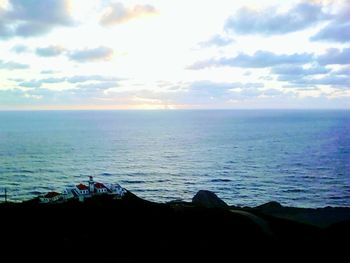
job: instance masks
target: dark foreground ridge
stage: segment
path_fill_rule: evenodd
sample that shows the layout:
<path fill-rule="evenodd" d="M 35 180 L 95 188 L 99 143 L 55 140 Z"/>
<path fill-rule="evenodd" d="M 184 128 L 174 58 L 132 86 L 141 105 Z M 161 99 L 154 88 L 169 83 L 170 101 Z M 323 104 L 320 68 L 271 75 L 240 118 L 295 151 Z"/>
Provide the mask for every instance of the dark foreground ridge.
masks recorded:
<path fill-rule="evenodd" d="M 347 253 L 347 239 L 350 233 L 350 213 L 348 208 L 340 208 L 340 220 L 329 220 L 324 211 L 317 214 L 317 210 L 308 211 L 282 207 L 277 202 L 254 208 L 243 208 L 231 207 L 219 201 L 217 196 L 205 191 L 196 196 L 193 203 L 177 202 L 166 204 L 160 204 L 144 201 L 128 191 L 122 199 L 115 199 L 111 196 L 96 196 L 81 202 L 74 200 L 65 203 L 49 204 L 42 204 L 35 200 L 19 203 L 4 203 L 0 205 L 1 243 L 1 257 L 16 261 L 20 259 L 50 262 L 56 261 L 79 262 L 238 262 L 242 256 L 246 260 L 253 258 L 265 259 L 282 262 L 286 259 L 301 259 L 320 257 L 333 259 Z M 334 215 L 338 214 L 335 209 L 326 208 Z M 328 223 L 320 224 L 323 215 Z"/>

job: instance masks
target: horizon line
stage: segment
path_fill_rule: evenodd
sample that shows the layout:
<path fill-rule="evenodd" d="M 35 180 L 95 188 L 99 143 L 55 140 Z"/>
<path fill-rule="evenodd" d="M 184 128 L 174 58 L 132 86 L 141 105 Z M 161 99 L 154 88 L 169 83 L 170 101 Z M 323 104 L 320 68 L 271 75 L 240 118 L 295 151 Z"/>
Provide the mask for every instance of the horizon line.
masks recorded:
<path fill-rule="evenodd" d="M 0 112 L 20 112 L 43 111 L 275 111 L 273 110 L 280 111 L 284 110 L 286 111 L 290 110 L 291 111 L 346 111 L 350 110 L 350 106 L 349 108 L 192 108 L 170 109 L 151 109 L 147 108 L 143 109 L 110 109 L 106 108 L 100 109 L 101 108 L 81 109 L 73 109 L 75 108 L 67 109 L 58 108 L 48 109 L 35 109 L 37 108 L 29 109 L 0 109 Z"/>

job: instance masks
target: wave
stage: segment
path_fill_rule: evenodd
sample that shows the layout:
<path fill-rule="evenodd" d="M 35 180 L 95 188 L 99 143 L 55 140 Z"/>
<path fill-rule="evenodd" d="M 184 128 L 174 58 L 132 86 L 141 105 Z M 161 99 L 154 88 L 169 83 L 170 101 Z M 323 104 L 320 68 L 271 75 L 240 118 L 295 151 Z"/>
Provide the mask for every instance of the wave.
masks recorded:
<path fill-rule="evenodd" d="M 287 190 L 283 190 L 283 192 L 288 193 L 297 193 L 306 192 L 306 190 L 302 189 L 285 189 Z"/>
<path fill-rule="evenodd" d="M 42 192 L 41 191 L 37 191 L 33 190 L 35 191 L 30 191 L 29 194 L 37 196 L 42 194 Z"/>
<path fill-rule="evenodd" d="M 147 183 L 146 181 L 140 180 L 122 180 L 121 183 L 124 184 L 124 183 L 127 184 L 140 184 Z"/>
<path fill-rule="evenodd" d="M 19 170 L 18 173 L 23 173 L 34 174 L 35 172 L 35 171 L 23 169 L 24 170 Z"/>
<path fill-rule="evenodd" d="M 113 176 L 113 174 L 106 172 L 102 173 L 101 172 L 100 176 Z"/>
<path fill-rule="evenodd" d="M 233 180 L 227 179 L 214 179 L 210 180 L 210 182 L 230 182 Z"/>
<path fill-rule="evenodd" d="M 329 197 L 329 199 L 334 200 L 344 200 L 342 199 L 346 200 L 350 198 L 350 196 L 349 195 L 345 195 L 343 196 L 333 196 Z"/>

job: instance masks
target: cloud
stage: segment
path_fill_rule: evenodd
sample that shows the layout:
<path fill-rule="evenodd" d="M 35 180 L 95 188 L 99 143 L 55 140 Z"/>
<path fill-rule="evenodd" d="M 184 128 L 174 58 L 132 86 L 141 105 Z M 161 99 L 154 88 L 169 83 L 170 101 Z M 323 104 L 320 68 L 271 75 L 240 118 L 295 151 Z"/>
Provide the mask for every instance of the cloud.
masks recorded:
<path fill-rule="evenodd" d="M 322 85 L 326 85 L 342 87 L 350 88 L 350 78 L 347 76 L 329 75 L 331 76 L 327 76 L 323 77 L 324 78 L 310 80 L 311 83 Z"/>
<path fill-rule="evenodd" d="M 36 95 L 25 93 L 24 96 L 25 98 L 29 98 L 39 100 L 43 98 L 44 97 L 40 95 Z"/>
<path fill-rule="evenodd" d="M 328 49 L 325 54 L 323 54 L 317 57 L 317 62 L 322 65 L 337 65 L 335 64 L 341 65 L 350 64 L 350 47 L 342 49 L 332 48 Z"/>
<path fill-rule="evenodd" d="M 335 42 L 346 43 L 350 41 L 350 1 L 348 0 L 343 2 L 340 2 L 338 6 L 338 12 L 334 15 L 334 19 L 323 28 L 320 31 L 310 38 L 310 40 L 315 41 L 322 41 Z"/>
<path fill-rule="evenodd" d="M 19 44 L 14 46 L 11 49 L 12 52 L 19 54 L 25 53 L 29 51 L 28 47 L 24 45 Z"/>
<path fill-rule="evenodd" d="M 299 65 L 281 65 L 279 66 L 274 67 L 271 69 L 271 73 L 281 75 L 287 75 L 295 77 L 296 76 L 304 76 L 311 75 L 326 74 L 328 73 L 332 70 L 327 68 L 318 66 L 313 67 L 309 68 L 305 68 Z"/>
<path fill-rule="evenodd" d="M 136 5 L 132 8 L 127 8 L 121 3 L 112 3 L 109 7 L 107 11 L 103 14 L 100 20 L 100 24 L 104 26 L 110 26 L 112 25 L 124 23 L 130 20 L 135 19 L 141 17 L 152 15 L 157 13 L 157 11 L 153 6 L 149 5 Z"/>
<path fill-rule="evenodd" d="M 345 75 L 350 76 L 350 66 L 343 68 L 336 71 L 334 73 L 338 75 Z"/>
<path fill-rule="evenodd" d="M 276 70 L 276 68 L 272 68 L 271 72 L 279 75 L 277 79 L 279 81 L 283 81 L 287 82 L 293 87 L 300 87 L 309 89 L 311 88 L 315 88 L 319 85 L 329 86 L 333 88 L 350 88 L 350 77 L 349 79 L 350 67 L 345 67 L 339 70 L 332 71 L 328 69 L 320 67 L 315 67 L 313 68 L 304 69 L 300 70 Z"/>
<path fill-rule="evenodd" d="M 0 90 L 0 108 L 7 109 L 13 109 L 14 104 L 15 105 L 25 109 L 29 102 L 31 107 L 35 106 L 34 107 L 42 105 L 50 105 L 50 107 L 54 107 L 61 104 L 69 103 L 72 98 L 72 94 L 69 90 L 65 91 L 50 90 L 45 88 L 36 89 L 32 89 L 14 88 L 15 89 Z"/>
<path fill-rule="evenodd" d="M 74 22 L 69 12 L 69 0 L 32 0 L 28 1 L 18 0 L 9 0 L 9 9 L 0 9 L 0 38 L 9 38 L 17 36 L 24 37 L 32 37 L 42 35 L 47 33 L 57 26 L 73 26 Z"/>
<path fill-rule="evenodd" d="M 6 18 L 6 10 L 5 10 L 0 7 L 0 39 L 5 39 L 10 38 L 13 34 L 13 30 L 9 25 L 9 23 L 7 19 Z"/>
<path fill-rule="evenodd" d="M 332 87 L 341 88 L 350 88 L 350 78 L 347 76 L 341 76 L 332 74 L 332 75 L 325 76 L 320 78 L 311 78 L 289 79 L 288 81 L 293 84 L 305 87 L 312 87 L 318 85 L 324 85 Z"/>
<path fill-rule="evenodd" d="M 218 82 L 207 80 L 199 80 L 201 81 L 185 82 L 178 82 L 174 83 L 168 82 L 163 82 L 159 83 L 162 89 L 157 91 L 151 90 L 145 90 L 129 91 L 129 96 L 134 96 L 151 99 L 159 100 L 163 102 L 163 104 L 174 105 L 185 105 L 193 107 L 202 106 L 215 105 L 215 107 L 220 107 L 230 99 L 239 96 L 247 97 L 257 93 L 261 93 L 260 89 L 264 87 L 264 83 L 248 82 Z"/>
<path fill-rule="evenodd" d="M 211 59 L 197 62 L 187 68 L 196 70 L 211 67 L 229 66 L 231 67 L 254 68 L 262 68 L 269 67 L 277 65 L 286 64 L 304 64 L 309 62 L 313 59 L 313 54 L 307 53 L 297 53 L 289 55 L 285 54 L 275 54 L 271 52 L 267 51 L 256 51 L 253 55 L 249 55 L 241 53 L 234 57 L 230 58 L 225 57 L 217 59 Z"/>
<path fill-rule="evenodd" d="M 118 86 L 118 83 L 116 82 L 106 81 L 104 82 L 93 83 L 85 84 L 81 84 L 77 85 L 77 88 L 88 90 L 95 90 L 93 91 L 103 90 L 111 88 L 114 88 Z"/>
<path fill-rule="evenodd" d="M 64 77 L 58 78 L 50 77 L 52 78 L 48 78 L 42 79 L 39 81 L 42 83 L 60 83 L 66 81 L 66 78 Z"/>
<path fill-rule="evenodd" d="M 194 93 L 198 96 L 213 97 L 220 97 L 228 93 L 230 89 L 235 88 L 237 88 L 237 84 L 227 83 L 222 83 L 209 81 L 205 80 L 206 81 L 198 81 L 191 83 L 188 90 L 189 92 Z"/>
<path fill-rule="evenodd" d="M 116 81 L 121 79 L 114 77 L 103 76 L 99 75 L 86 76 L 88 75 L 76 75 L 78 76 L 74 76 L 67 78 L 67 81 L 71 83 L 76 83 L 92 81 L 105 81 L 103 82 Z"/>
<path fill-rule="evenodd" d="M 206 99 L 221 98 L 226 97 L 232 95 L 232 91 L 238 89 L 248 90 L 249 89 L 253 90 L 254 89 L 259 89 L 264 87 L 264 83 L 253 83 L 231 82 L 214 82 L 205 80 L 203 81 L 196 81 L 191 83 L 187 89 L 186 96 L 203 97 L 208 98 Z"/>
<path fill-rule="evenodd" d="M 59 46 L 47 46 L 49 47 L 37 48 L 35 52 L 38 56 L 45 57 L 52 57 L 61 55 L 65 50 L 65 49 Z"/>
<path fill-rule="evenodd" d="M 1 108 L 7 105 L 14 105 L 22 103 L 23 97 L 23 91 L 18 89 L 10 89 L 4 90 L 0 89 L 0 108 Z"/>
<path fill-rule="evenodd" d="M 218 35 L 214 35 L 209 39 L 203 42 L 199 42 L 201 43 L 197 44 L 201 47 L 206 47 L 217 46 L 221 47 L 229 45 L 235 42 L 232 38 L 224 36 Z"/>
<path fill-rule="evenodd" d="M 66 78 L 62 77 L 63 78 L 48 78 L 36 80 L 24 81 L 23 80 L 18 83 L 18 85 L 22 87 L 26 87 L 35 88 L 40 87 L 44 84 L 46 83 L 50 84 L 59 83 L 65 82 Z"/>
<path fill-rule="evenodd" d="M 59 71 L 51 70 L 43 70 L 39 73 L 44 74 L 50 74 L 61 73 Z"/>
<path fill-rule="evenodd" d="M 120 80 L 119 78 L 106 76 L 96 75 L 91 75 L 81 76 L 77 76 L 67 77 L 53 77 L 38 79 L 25 80 L 23 79 L 8 79 L 12 81 L 17 82 L 18 86 L 22 87 L 33 88 L 38 88 L 45 84 L 53 84 L 66 82 L 74 84 L 87 82 L 91 83 L 77 85 L 76 88 L 91 89 L 103 89 L 115 87 L 117 86 L 116 81 Z"/>
<path fill-rule="evenodd" d="M 207 80 L 203 80 L 199 81 L 170 83 L 171 82 L 161 83 L 162 88 L 159 92 L 151 91 L 142 91 L 144 92 L 137 91 L 134 95 L 138 97 L 160 100 L 165 104 L 170 105 L 178 105 L 194 107 L 208 107 L 221 108 L 231 99 L 242 97 L 246 98 L 250 96 L 254 96 L 257 94 L 261 94 L 261 90 L 264 86 L 264 83 L 246 82 L 218 82 Z M 168 86 L 164 88 L 163 84 Z"/>
<path fill-rule="evenodd" d="M 338 42 L 343 43 L 350 42 L 350 22 L 346 24 L 343 24 L 331 23 L 324 28 L 315 35 L 310 38 L 313 41 L 323 41 Z"/>
<path fill-rule="evenodd" d="M 161 92 L 147 90 L 130 91 L 126 93 L 120 92 L 117 93 L 117 98 L 125 97 L 127 99 L 132 99 L 137 98 L 137 104 L 142 101 L 151 103 L 152 104 L 157 104 L 173 106 L 176 108 L 205 108 L 220 109 L 236 107 L 245 107 L 243 108 L 260 107 L 271 108 L 271 105 L 279 105 L 275 102 L 283 101 L 285 104 L 285 99 L 293 93 L 272 89 L 253 88 L 256 86 L 263 87 L 263 84 L 259 83 L 251 83 L 255 85 L 249 85 L 249 83 L 240 83 L 236 82 L 232 83 L 220 82 L 215 82 L 207 80 L 199 81 L 183 83 L 167 83 L 172 86 L 180 85 L 177 89 L 166 89 L 166 92 L 161 91 Z M 237 88 L 231 89 L 232 86 L 243 86 L 246 88 Z M 109 94 L 108 100 L 113 94 Z M 211 92 L 211 87 L 215 91 Z M 127 100 L 129 105 L 131 100 Z M 220 91 L 215 90 L 217 87 Z M 204 85 L 207 88 L 203 89 Z"/>
<path fill-rule="evenodd" d="M 113 49 L 106 47 L 101 46 L 96 48 L 90 49 L 85 49 L 73 51 L 68 54 L 69 59 L 74 61 L 84 63 L 82 62 L 86 62 L 107 61 L 111 59 L 114 53 Z"/>
<path fill-rule="evenodd" d="M 232 16 L 228 18 L 225 25 L 225 29 L 230 32 L 233 32 L 244 35 L 249 34 L 272 35 L 285 34 L 305 29 L 322 21 L 330 19 L 331 15 L 323 12 L 321 4 L 315 3 L 308 1 L 303 1 L 284 12 L 279 12 L 276 7 L 272 7 L 259 11 L 245 7 L 240 9 Z"/>
<path fill-rule="evenodd" d="M 43 84 L 40 82 L 35 80 L 32 80 L 28 81 L 23 81 L 19 83 L 18 82 L 18 86 L 22 87 L 31 88 L 37 88 L 41 86 Z"/>
<path fill-rule="evenodd" d="M 265 97 L 266 96 L 273 97 L 283 95 L 285 94 L 281 91 L 276 89 L 266 89 L 268 90 L 263 90 L 262 93 Z"/>
<path fill-rule="evenodd" d="M 0 61 L 0 71 L 1 69 L 10 70 L 17 70 L 28 69 L 29 67 L 29 65 L 15 62 L 9 61 L 5 62 L 1 60 Z"/>
<path fill-rule="evenodd" d="M 239 82 L 225 83 L 221 83 L 206 81 L 201 81 L 199 82 L 195 82 L 191 84 L 188 92 L 186 92 L 184 96 L 180 98 L 179 102 L 191 104 L 204 105 L 217 105 L 213 107 L 221 107 L 228 102 L 232 103 L 234 101 L 240 101 L 240 102 L 251 99 L 256 98 L 264 93 L 263 89 L 265 84 L 261 83 L 254 83 L 256 82 L 249 83 Z"/>

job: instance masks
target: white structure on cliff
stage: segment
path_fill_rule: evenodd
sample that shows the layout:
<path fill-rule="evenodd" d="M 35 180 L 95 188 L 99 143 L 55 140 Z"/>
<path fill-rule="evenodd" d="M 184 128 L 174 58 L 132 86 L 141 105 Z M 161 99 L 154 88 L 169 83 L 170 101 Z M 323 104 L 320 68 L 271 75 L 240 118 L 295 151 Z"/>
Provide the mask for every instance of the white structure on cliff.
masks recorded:
<path fill-rule="evenodd" d="M 55 202 L 59 200 L 60 200 L 61 196 L 61 194 L 56 192 L 48 192 L 48 193 L 40 197 L 39 198 L 42 203 L 48 203 Z"/>
<path fill-rule="evenodd" d="M 113 184 L 104 184 L 99 182 L 95 182 L 92 176 L 89 177 L 88 185 L 83 184 L 81 183 L 73 187 L 67 188 L 60 194 L 55 192 L 51 192 L 43 196 L 39 197 L 40 201 L 44 203 L 48 203 L 67 200 L 69 199 L 76 198 L 82 201 L 86 198 L 93 197 L 91 196 L 99 195 L 103 194 L 112 195 L 118 198 L 123 197 L 127 191 L 118 184 L 117 183 Z"/>

